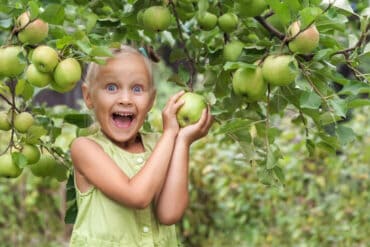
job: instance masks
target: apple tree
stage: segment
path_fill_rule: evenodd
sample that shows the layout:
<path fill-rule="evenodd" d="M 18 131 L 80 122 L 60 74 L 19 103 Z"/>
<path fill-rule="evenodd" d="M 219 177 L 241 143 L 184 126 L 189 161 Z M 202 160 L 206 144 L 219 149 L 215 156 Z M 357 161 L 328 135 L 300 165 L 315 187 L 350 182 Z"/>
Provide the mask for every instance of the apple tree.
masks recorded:
<path fill-rule="evenodd" d="M 31 0 L 0 0 L 0 26 L 1 30 L 0 67 L 0 99 L 1 103 L 0 130 L 8 133 L 9 141 L 5 149 L 0 151 L 0 176 L 10 178 L 19 177 L 24 169 L 36 170 L 34 176 L 54 176 L 63 182 L 70 173 L 70 159 L 67 151 L 57 146 L 55 142 L 66 124 L 75 125 L 79 134 L 87 131 L 92 122 L 91 116 L 73 109 L 57 113 L 45 106 L 32 101 L 39 92 L 49 89 L 62 93 L 80 89 L 75 87 L 83 74 L 83 70 L 88 62 L 104 63 L 104 58 L 111 55 L 110 48 L 117 47 L 124 43 L 137 47 L 155 62 L 159 55 L 172 70 L 171 75 L 162 79 L 203 96 L 211 107 L 215 120 L 212 134 L 223 136 L 219 140 L 223 142 L 231 141 L 239 143 L 248 164 L 253 164 L 262 183 L 271 184 L 284 181 L 284 171 L 277 163 L 284 154 L 274 140 L 284 132 L 284 126 L 280 126 L 281 118 L 287 117 L 302 130 L 307 150 L 311 155 L 321 148 L 334 152 L 354 140 L 354 131 L 341 123 L 349 117 L 352 109 L 369 105 L 370 23 L 370 9 L 365 0 L 356 2 L 328 0 L 297 1 L 259 0 L 199 0 L 155 0 L 103 1 L 69 0 L 55 1 Z M 200 106 L 193 104 L 193 108 L 196 112 Z"/>

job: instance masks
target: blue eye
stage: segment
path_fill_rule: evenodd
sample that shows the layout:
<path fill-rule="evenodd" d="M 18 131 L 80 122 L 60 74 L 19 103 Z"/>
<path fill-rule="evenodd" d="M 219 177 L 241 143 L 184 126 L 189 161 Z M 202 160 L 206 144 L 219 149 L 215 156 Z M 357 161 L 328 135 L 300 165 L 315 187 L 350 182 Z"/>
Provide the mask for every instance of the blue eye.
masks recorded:
<path fill-rule="evenodd" d="M 139 93 L 143 91 L 141 90 L 143 90 L 141 86 L 135 85 L 137 86 L 134 86 L 132 90 L 133 90 L 134 93 Z"/>
<path fill-rule="evenodd" d="M 113 84 L 108 84 L 110 85 L 107 85 L 106 89 L 108 90 L 106 91 L 113 92 L 117 90 L 117 86 Z"/>

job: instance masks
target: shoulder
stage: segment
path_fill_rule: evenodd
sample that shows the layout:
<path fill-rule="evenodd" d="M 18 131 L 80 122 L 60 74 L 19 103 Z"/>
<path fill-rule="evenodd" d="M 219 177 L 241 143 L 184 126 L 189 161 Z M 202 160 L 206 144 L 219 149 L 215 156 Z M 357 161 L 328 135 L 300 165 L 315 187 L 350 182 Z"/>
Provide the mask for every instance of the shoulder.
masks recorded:
<path fill-rule="evenodd" d="M 70 147 L 72 158 L 74 155 L 81 154 L 85 154 L 80 152 L 85 152 L 92 151 L 95 149 L 101 149 L 101 146 L 93 140 L 89 138 L 85 137 L 76 137 L 72 142 Z"/>

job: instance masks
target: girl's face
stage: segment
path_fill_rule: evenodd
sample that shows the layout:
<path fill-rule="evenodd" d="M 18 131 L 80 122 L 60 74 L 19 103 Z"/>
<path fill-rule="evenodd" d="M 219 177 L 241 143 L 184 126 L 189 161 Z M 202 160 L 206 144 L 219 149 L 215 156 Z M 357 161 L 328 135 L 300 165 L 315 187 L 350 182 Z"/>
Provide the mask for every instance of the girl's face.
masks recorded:
<path fill-rule="evenodd" d="M 147 114 L 153 104 L 155 96 L 155 91 L 148 71 L 143 58 L 140 54 L 126 53 L 116 57 L 108 59 L 106 64 L 100 67 L 97 73 L 95 80 L 88 85 L 84 84 L 82 89 L 87 107 L 94 110 L 97 120 L 101 127 L 103 133 L 114 142 L 122 147 L 127 147 L 135 142 L 139 130 L 143 124 Z"/>

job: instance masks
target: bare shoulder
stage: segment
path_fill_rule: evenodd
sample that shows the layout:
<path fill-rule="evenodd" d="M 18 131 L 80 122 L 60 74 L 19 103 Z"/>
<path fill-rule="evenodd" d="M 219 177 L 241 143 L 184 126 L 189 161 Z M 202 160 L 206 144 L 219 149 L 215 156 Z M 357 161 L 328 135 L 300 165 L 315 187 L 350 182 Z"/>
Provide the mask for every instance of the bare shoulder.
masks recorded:
<path fill-rule="evenodd" d="M 100 145 L 97 144 L 97 143 L 90 139 L 85 137 L 78 137 L 72 141 L 71 146 L 71 151 L 72 155 L 77 152 L 78 153 L 81 151 L 89 151 L 95 149 L 101 149 Z"/>
<path fill-rule="evenodd" d="M 72 161 L 73 161 L 74 166 L 78 166 L 79 162 L 78 161 L 87 156 L 85 155 L 87 154 L 96 154 L 98 150 L 99 151 L 102 150 L 102 147 L 91 139 L 84 137 L 78 137 L 72 141 L 70 148 Z"/>

